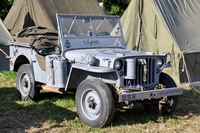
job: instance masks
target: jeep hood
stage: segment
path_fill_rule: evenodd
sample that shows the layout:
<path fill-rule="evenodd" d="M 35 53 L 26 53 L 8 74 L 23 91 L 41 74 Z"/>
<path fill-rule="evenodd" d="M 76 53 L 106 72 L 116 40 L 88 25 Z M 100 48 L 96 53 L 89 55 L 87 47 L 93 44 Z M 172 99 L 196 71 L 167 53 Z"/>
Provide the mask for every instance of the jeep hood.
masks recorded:
<path fill-rule="evenodd" d="M 114 48 L 104 48 L 102 49 L 88 49 L 74 50 L 66 51 L 64 54 L 65 58 L 69 60 L 71 62 L 75 63 L 86 64 L 92 66 L 99 66 L 113 68 L 114 62 L 117 59 L 131 57 L 149 56 L 153 56 L 155 54 L 148 52 L 141 52 L 124 49 Z"/>

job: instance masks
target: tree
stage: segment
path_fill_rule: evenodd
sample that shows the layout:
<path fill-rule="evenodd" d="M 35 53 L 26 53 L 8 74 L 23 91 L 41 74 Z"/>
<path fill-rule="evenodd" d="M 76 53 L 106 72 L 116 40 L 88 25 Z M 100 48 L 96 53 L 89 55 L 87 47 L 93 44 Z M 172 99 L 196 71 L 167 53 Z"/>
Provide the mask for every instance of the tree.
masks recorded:
<path fill-rule="evenodd" d="M 10 8 L 11 7 L 14 0 L 1 0 L 0 3 L 0 18 L 3 19 L 5 18 Z"/>
<path fill-rule="evenodd" d="M 109 15 L 117 15 L 122 16 L 122 15 L 128 6 L 131 0 L 98 0 L 99 2 L 103 2 L 107 12 Z"/>

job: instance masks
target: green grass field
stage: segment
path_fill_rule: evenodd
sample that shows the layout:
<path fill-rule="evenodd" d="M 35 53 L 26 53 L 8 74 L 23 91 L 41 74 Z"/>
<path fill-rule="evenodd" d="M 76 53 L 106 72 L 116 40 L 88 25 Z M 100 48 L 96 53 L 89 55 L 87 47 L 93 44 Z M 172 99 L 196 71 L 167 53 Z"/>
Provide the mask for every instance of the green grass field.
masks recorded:
<path fill-rule="evenodd" d="M 194 94 L 190 87 L 184 88 L 184 94 L 180 96 L 180 101 L 177 110 L 173 116 L 160 116 L 156 114 L 148 113 L 145 112 L 141 104 L 137 103 L 132 110 L 125 111 L 116 109 L 114 118 L 112 122 L 109 127 L 98 129 L 94 129 L 82 123 L 78 116 L 76 112 L 75 101 L 74 96 L 70 95 L 63 95 L 52 93 L 48 93 L 42 91 L 38 102 L 28 101 L 29 102 L 20 101 L 17 95 L 15 79 L 16 73 L 8 71 L 0 72 L 0 133 L 25 133 L 23 132 L 32 133 L 57 133 L 74 132 L 72 133 L 89 132 L 102 133 L 106 132 L 117 133 L 170 133 L 174 132 L 177 133 L 195 133 L 200 132 L 200 96 L 199 91 Z M 198 88 L 194 89 L 198 91 Z"/>

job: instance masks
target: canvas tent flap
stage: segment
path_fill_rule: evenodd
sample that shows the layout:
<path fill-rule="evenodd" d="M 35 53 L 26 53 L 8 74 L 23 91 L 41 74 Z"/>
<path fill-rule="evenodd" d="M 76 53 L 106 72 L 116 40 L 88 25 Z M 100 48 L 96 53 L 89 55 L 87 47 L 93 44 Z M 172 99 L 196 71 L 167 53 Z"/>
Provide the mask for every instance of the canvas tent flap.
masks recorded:
<path fill-rule="evenodd" d="M 1 19 L 0 20 L 0 45 L 4 45 L 8 43 L 8 40 L 13 40 L 12 36 L 10 34 L 3 23 Z"/>
<path fill-rule="evenodd" d="M 128 49 L 132 49 L 133 46 L 137 46 L 137 50 L 146 52 L 148 51 L 153 52 L 158 54 L 164 52 L 170 52 L 172 56 L 172 67 L 163 70 L 174 78 L 176 82 L 195 82 L 200 80 L 200 62 L 199 58 L 200 52 L 200 28 L 199 24 L 200 20 L 200 1 L 198 0 L 136 0 L 132 0 L 129 5 L 125 12 L 121 18 L 123 30 L 127 47 Z"/>
<path fill-rule="evenodd" d="M 32 26 L 39 26 L 46 27 L 53 30 L 57 29 L 56 14 L 56 13 L 75 14 L 105 14 L 103 10 L 101 9 L 97 0 L 59 0 L 59 2 L 56 0 L 15 0 L 7 16 L 4 21 L 4 22 L 6 26 L 10 31 L 12 35 L 16 33 L 25 28 Z"/>
<path fill-rule="evenodd" d="M 199 46 L 200 38 L 200 16 L 200 10 L 199 5 L 200 7 L 200 1 L 198 0 L 174 0 L 166 1 L 154 0 L 154 1 L 165 21 L 172 35 L 177 42 L 180 48 L 183 53 L 187 53 L 200 52 L 200 44 Z"/>

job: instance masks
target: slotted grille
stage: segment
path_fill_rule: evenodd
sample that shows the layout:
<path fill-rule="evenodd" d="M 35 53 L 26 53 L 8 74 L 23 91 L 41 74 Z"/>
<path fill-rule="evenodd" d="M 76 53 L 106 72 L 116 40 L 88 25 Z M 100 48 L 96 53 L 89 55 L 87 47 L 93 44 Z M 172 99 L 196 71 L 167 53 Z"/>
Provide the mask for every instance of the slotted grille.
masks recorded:
<path fill-rule="evenodd" d="M 127 68 L 127 63 L 129 62 L 125 61 L 124 63 L 125 67 L 124 65 L 124 76 L 125 74 L 124 82 L 124 86 L 131 87 L 137 86 L 140 85 L 147 87 L 154 83 L 155 81 L 155 76 L 156 66 L 155 68 L 156 59 L 154 58 L 139 58 L 146 62 L 146 64 L 145 65 L 138 62 L 139 59 L 134 59 L 136 60 L 135 63 L 136 63 L 135 65 L 135 69 L 134 73 L 135 77 L 134 80 L 132 77 L 132 79 L 125 76 L 129 75 L 129 70 Z M 146 68 L 146 73 L 145 71 Z"/>

